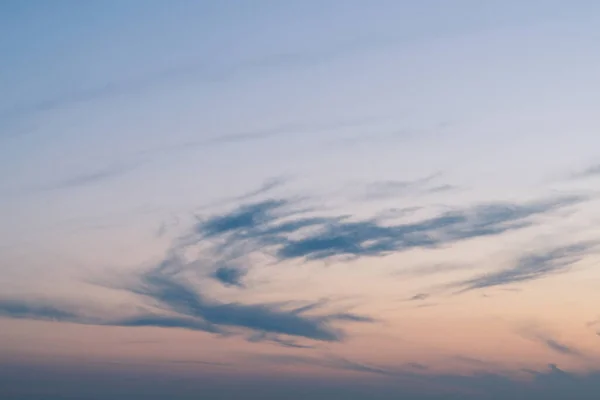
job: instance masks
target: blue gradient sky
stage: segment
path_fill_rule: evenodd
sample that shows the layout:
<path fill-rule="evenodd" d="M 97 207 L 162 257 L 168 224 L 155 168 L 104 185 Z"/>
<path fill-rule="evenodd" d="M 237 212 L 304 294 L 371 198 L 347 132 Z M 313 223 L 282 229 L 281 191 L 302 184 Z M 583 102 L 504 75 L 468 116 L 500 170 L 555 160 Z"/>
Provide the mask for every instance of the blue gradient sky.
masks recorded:
<path fill-rule="evenodd" d="M 0 387 L 15 399 L 114 398 L 132 393 L 153 398 L 243 398 L 250 391 L 269 398 L 430 399 L 593 399 L 600 386 L 599 232 L 600 122 L 597 111 L 600 100 L 600 4 L 594 1 L 227 1 L 34 1 L 3 1 L 0 7 L 0 342 Z"/>

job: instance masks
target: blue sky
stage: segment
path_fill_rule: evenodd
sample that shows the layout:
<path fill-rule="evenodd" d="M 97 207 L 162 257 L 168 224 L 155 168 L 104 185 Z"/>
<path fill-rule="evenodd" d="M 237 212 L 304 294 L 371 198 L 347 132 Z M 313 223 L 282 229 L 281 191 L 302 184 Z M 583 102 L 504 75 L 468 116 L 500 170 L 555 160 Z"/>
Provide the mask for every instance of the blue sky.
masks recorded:
<path fill-rule="evenodd" d="M 193 398 L 202 386 L 156 383 L 193 377 L 206 384 L 206 398 L 217 399 L 230 383 L 264 393 L 266 399 L 298 392 L 297 385 L 312 385 L 311 399 L 329 395 L 390 399 L 402 395 L 416 399 L 461 398 L 590 398 L 598 384 L 598 261 L 599 97 L 600 6 L 592 1 L 230 1 L 5 2 L 0 3 L 0 286 L 0 368 L 12 373 L 10 392 L 17 399 L 78 397 L 119 398 L 107 389 L 65 388 L 70 380 L 118 382 L 108 366 L 118 365 L 119 373 L 140 378 L 130 391 Z M 59 365 L 45 394 L 31 392 L 31 371 L 48 371 L 49 365 Z"/>

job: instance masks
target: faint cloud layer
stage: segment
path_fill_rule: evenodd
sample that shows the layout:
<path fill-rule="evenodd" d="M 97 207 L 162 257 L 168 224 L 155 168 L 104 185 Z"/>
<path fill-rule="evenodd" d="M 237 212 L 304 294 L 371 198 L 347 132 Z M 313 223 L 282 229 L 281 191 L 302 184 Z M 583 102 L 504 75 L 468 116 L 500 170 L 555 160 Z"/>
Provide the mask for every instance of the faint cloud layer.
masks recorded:
<path fill-rule="evenodd" d="M 136 162 L 124 163 L 114 165 L 88 172 L 77 174 L 65 179 L 26 189 L 29 192 L 62 190 L 69 189 L 74 189 L 82 187 L 89 186 L 114 179 L 129 173 L 141 166 L 143 163 L 141 160 Z"/>
<path fill-rule="evenodd" d="M 401 388 L 394 386 L 394 391 L 385 399 L 402 398 L 419 400 L 474 399 L 559 400 L 566 399 L 589 400 L 596 399 L 600 384 L 598 372 L 583 374 L 577 374 L 566 371 L 553 364 L 549 364 L 545 370 L 523 370 L 528 376 L 515 377 L 515 371 L 497 372 L 494 365 L 483 360 L 459 356 L 454 358 L 478 368 L 478 372 L 470 374 L 441 374 L 429 373 L 426 366 L 408 364 L 395 367 L 387 367 L 375 366 L 334 356 L 311 357 L 284 355 L 261 355 L 253 357 L 255 361 L 279 365 L 303 365 L 378 375 L 392 380 L 397 384 L 401 384 Z"/>
<path fill-rule="evenodd" d="M 448 185 L 437 186 L 428 189 L 426 186 L 440 176 L 440 173 L 436 173 L 420 179 L 404 181 L 383 181 L 371 183 L 366 186 L 364 195 L 365 199 L 381 199 L 400 196 L 401 195 L 413 194 L 417 192 L 438 191 L 449 190 L 455 187 Z"/>
<path fill-rule="evenodd" d="M 538 253 L 528 254 L 518 259 L 514 265 L 508 268 L 494 272 L 484 274 L 455 284 L 454 286 L 461 287 L 463 292 L 473 290 L 506 285 L 539 279 L 541 279 L 547 276 L 567 271 L 571 265 L 579 261 L 595 247 L 597 243 L 584 242 L 556 248 Z"/>
<path fill-rule="evenodd" d="M 542 345 L 553 352 L 561 355 L 573 357 L 581 359 L 588 359 L 589 355 L 586 354 L 574 347 L 561 342 L 549 333 L 537 326 L 528 326 L 518 332 L 523 337 Z"/>
<path fill-rule="evenodd" d="M 263 354 L 249 358 L 252 366 L 263 363 L 272 368 L 305 367 L 313 370 L 319 367 L 365 375 L 370 374 L 379 378 L 375 381 L 366 380 L 364 376 L 357 379 L 351 376 L 335 379 L 298 377 L 279 379 L 277 374 L 268 378 L 238 379 L 240 371 L 236 366 L 220 363 L 168 360 L 153 360 L 146 362 L 122 361 L 119 365 L 130 367 L 115 369 L 115 365 L 98 362 L 103 368 L 90 368 L 90 365 L 73 367 L 49 365 L 7 361 L 0 363 L 0 386 L 14 396 L 10 398 L 45 399 L 89 399 L 108 398 L 121 400 L 133 397 L 193 399 L 201 393 L 203 399 L 242 399 L 248 397 L 270 400 L 280 399 L 299 400 L 309 399 L 322 400 L 327 399 L 430 400 L 597 400 L 600 389 L 600 374 L 597 370 L 586 373 L 569 372 L 552 363 L 540 369 L 530 369 L 505 373 L 492 372 L 458 373 L 435 373 L 427 370 L 416 373 L 411 364 L 402 365 L 395 368 L 385 368 L 334 356 L 308 357 Z M 192 379 L 182 380 L 180 376 L 169 379 L 169 374 L 145 374 L 143 366 L 150 362 L 170 368 L 179 363 L 193 368 L 195 363 L 212 368 L 234 368 L 221 379 L 212 374 L 196 373 Z"/>
<path fill-rule="evenodd" d="M 571 174 L 570 178 L 575 179 L 579 179 L 600 176 L 600 164 L 596 164 L 589 167 L 581 171 Z"/>
<path fill-rule="evenodd" d="M 247 340 L 256 341 L 262 340 L 290 347 L 307 347 L 288 338 L 300 338 L 329 342 L 342 341 L 347 335 L 336 325 L 349 322 L 362 323 L 374 322 L 372 318 L 344 311 L 316 312 L 328 306 L 328 301 L 310 303 L 294 308 L 278 304 L 228 302 L 207 296 L 201 286 L 217 281 L 236 290 L 243 290 L 245 286 L 243 281 L 250 268 L 257 268 L 255 257 L 267 258 L 278 263 L 293 259 L 322 260 L 340 256 L 365 257 L 379 256 L 421 247 L 429 248 L 451 244 L 461 240 L 497 235 L 532 225 L 534 216 L 548 213 L 585 200 L 578 197 L 562 197 L 521 204 L 491 203 L 455 210 L 415 222 L 403 224 L 388 224 L 386 219 L 352 220 L 346 215 L 314 216 L 315 209 L 305 208 L 301 200 L 271 199 L 243 204 L 228 212 L 210 215 L 199 220 L 190 232 L 174 241 L 163 259 L 153 267 L 133 276 L 133 282 L 117 282 L 112 277 L 107 286 L 132 293 L 145 300 L 145 309 L 134 315 L 104 318 L 94 318 L 52 304 L 11 299 L 0 302 L 0 315 L 17 318 L 50 319 L 89 324 L 127 326 L 150 326 L 196 330 L 221 335 L 248 333 Z M 565 265 L 569 255 L 586 248 L 576 246 L 557 251 L 543 258 L 532 258 L 521 262 L 520 269 L 539 263 L 551 263 L 557 269 Z M 463 285 L 472 288 L 529 279 L 510 271 L 507 277 L 480 279 Z M 414 300 L 425 299 L 425 294 L 415 296 Z M 560 255 L 563 261 L 555 261 Z"/>

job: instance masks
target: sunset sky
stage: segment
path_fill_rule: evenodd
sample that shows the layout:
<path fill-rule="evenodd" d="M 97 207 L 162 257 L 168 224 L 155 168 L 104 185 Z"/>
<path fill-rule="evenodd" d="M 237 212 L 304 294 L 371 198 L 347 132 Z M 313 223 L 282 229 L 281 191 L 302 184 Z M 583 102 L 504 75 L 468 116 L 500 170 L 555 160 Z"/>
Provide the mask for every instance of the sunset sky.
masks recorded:
<path fill-rule="evenodd" d="M 0 394 L 2 400 L 112 399 L 278 399 L 419 400 L 478 399 L 513 400 L 598 399 L 600 382 L 600 2 L 589 0 L 320 0 L 143 1 L 7 0 L 0 2 Z"/>

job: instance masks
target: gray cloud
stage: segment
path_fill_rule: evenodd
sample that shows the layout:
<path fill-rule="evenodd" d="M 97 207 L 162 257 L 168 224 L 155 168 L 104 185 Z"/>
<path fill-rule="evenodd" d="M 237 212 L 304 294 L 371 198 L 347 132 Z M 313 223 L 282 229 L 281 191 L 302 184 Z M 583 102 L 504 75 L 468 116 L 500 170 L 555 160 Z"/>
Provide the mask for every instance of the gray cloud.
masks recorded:
<path fill-rule="evenodd" d="M 580 243 L 556 248 L 539 253 L 528 254 L 518 259 L 514 266 L 498 271 L 485 274 L 454 284 L 454 286 L 463 287 L 462 291 L 466 291 L 500 286 L 541 279 L 549 275 L 567 271 L 572 264 L 582 259 L 595 245 L 596 243 L 584 242 Z"/>
<path fill-rule="evenodd" d="M 345 216 L 308 218 L 290 209 L 292 204 L 286 200 L 269 200 L 241 206 L 229 213 L 208 218 L 197 225 L 198 240 L 218 236 L 224 237 L 227 244 L 244 242 L 257 248 L 271 247 L 276 257 L 280 260 L 299 258 L 312 259 L 324 259 L 339 255 L 356 256 L 379 256 L 418 247 L 431 247 L 448 244 L 461 240 L 496 235 L 533 225 L 531 217 L 548 213 L 563 207 L 575 204 L 584 199 L 577 197 L 564 197 L 523 204 L 492 203 L 449 212 L 410 224 L 386 225 L 384 220 L 373 219 L 354 221 Z M 308 228 L 310 232 L 293 239 L 292 238 Z"/>
<path fill-rule="evenodd" d="M 0 299 L 0 316 L 19 319 L 34 319 L 45 320 L 68 321 L 75 321 L 80 318 L 76 313 L 62 308 L 37 301 L 29 301 L 29 302 L 10 299 Z"/>
<path fill-rule="evenodd" d="M 296 341 L 283 339 L 276 335 L 268 334 L 264 332 L 259 332 L 248 337 L 247 340 L 251 342 L 272 342 L 276 344 L 280 345 L 284 347 L 304 349 L 310 348 L 314 348 L 314 346 L 308 345 L 300 344 Z"/>
<path fill-rule="evenodd" d="M 143 163 L 139 162 L 131 163 L 113 165 L 108 167 L 89 172 L 76 175 L 63 180 L 54 182 L 32 190 L 38 190 L 47 191 L 76 188 L 90 185 L 113 179 L 128 173 L 139 167 Z"/>
<path fill-rule="evenodd" d="M 562 354 L 571 356 L 582 357 L 583 355 L 581 352 L 574 348 L 559 342 L 554 339 L 550 338 L 546 338 L 540 337 L 540 341 L 544 344 L 550 349 L 554 351 Z"/>
<path fill-rule="evenodd" d="M 520 335 L 527 339 L 531 340 L 558 354 L 583 359 L 588 359 L 587 355 L 574 347 L 561 342 L 550 334 L 536 326 L 523 329 L 520 330 Z"/>
<path fill-rule="evenodd" d="M 419 277 L 431 275 L 447 273 L 457 271 L 469 270 L 474 268 L 474 266 L 462 264 L 436 264 L 432 265 L 429 265 L 406 269 L 401 270 L 394 273 L 394 275 L 401 276 L 406 276 Z"/>
<path fill-rule="evenodd" d="M 140 276 L 138 283 L 130 287 L 129 291 L 152 301 L 152 307 L 158 307 L 159 311 L 139 313 L 133 316 L 122 318 L 89 318 L 61 307 L 28 301 L 11 299 L 0 301 L 0 317 L 52 320 L 92 325 L 105 325 L 135 327 L 152 327 L 175 328 L 202 331 L 220 335 L 236 334 L 228 329 L 235 328 L 256 332 L 251 341 L 265 340 L 289 347 L 308 347 L 280 337 L 282 335 L 329 342 L 342 341 L 346 336 L 343 331 L 332 326 L 336 322 L 373 322 L 370 318 L 349 313 L 335 313 L 316 315 L 305 315 L 307 311 L 313 310 L 317 306 L 287 310 L 273 304 L 253 304 L 229 303 L 207 298 L 167 270 L 168 266 L 164 264 Z"/>
<path fill-rule="evenodd" d="M 314 366 L 358 372 L 362 372 L 387 376 L 399 376 L 401 371 L 395 371 L 385 368 L 352 361 L 345 358 L 329 355 L 321 357 L 313 357 L 289 355 L 260 355 L 252 357 L 259 361 L 265 361 L 269 363 L 282 364 L 290 364 Z M 415 369 L 414 365 L 410 364 L 411 369 Z"/>
<path fill-rule="evenodd" d="M 214 278 L 222 283 L 227 286 L 233 286 L 242 287 L 244 286 L 242 280 L 245 274 L 244 270 L 236 267 L 228 266 L 221 266 L 216 269 L 214 274 Z"/>
<path fill-rule="evenodd" d="M 410 301 L 419 301 L 427 299 L 430 295 L 427 293 L 419 293 L 413 296 L 408 299 Z"/>
<path fill-rule="evenodd" d="M 172 275 L 160 267 L 141 276 L 139 285 L 130 289 L 135 293 L 140 294 L 154 301 L 167 312 L 179 314 L 181 319 L 168 319 L 168 327 L 177 327 L 177 323 L 182 321 L 181 328 L 205 330 L 211 332 L 221 332 L 229 327 L 240 328 L 262 332 L 300 337 L 322 341 L 341 341 L 345 336 L 343 332 L 332 327 L 331 323 L 337 321 L 344 321 L 367 322 L 369 318 L 351 314 L 331 314 L 316 316 L 304 315 L 303 311 L 291 310 L 284 310 L 274 305 L 260 304 L 249 305 L 237 303 L 225 303 L 206 298 L 186 284 L 182 283 Z M 154 319 L 149 322 L 157 326 L 164 326 L 163 321 Z M 199 325 L 191 326 L 189 321 L 196 321 Z"/>
<path fill-rule="evenodd" d="M 493 365 L 495 365 L 494 364 L 487 361 L 476 358 L 465 356 L 458 355 L 451 358 L 453 359 L 467 364 L 474 365 L 481 367 L 489 367 Z"/>
<path fill-rule="evenodd" d="M 549 213 L 563 207 L 575 204 L 584 199 L 576 197 L 562 197 L 521 204 L 490 203 L 443 213 L 437 216 L 406 224 L 392 224 L 389 219 L 381 216 L 373 219 L 353 220 L 344 215 L 314 216 L 316 210 L 301 208 L 302 202 L 285 199 L 270 199 L 242 204 L 228 212 L 208 215 L 200 219 L 186 239 L 186 245 L 211 243 L 203 247 L 205 268 L 213 268 L 212 276 L 227 285 L 242 287 L 241 279 L 247 272 L 247 265 L 252 265 L 249 257 L 257 252 L 280 262 L 293 259 L 322 260 L 340 256 L 363 257 L 382 256 L 415 248 L 431 248 L 450 244 L 462 240 L 496 235 L 530 226 L 534 223 L 533 216 Z M 468 268 L 464 266 L 434 266 L 416 269 L 411 273 L 421 275 Z"/>
<path fill-rule="evenodd" d="M 459 190 L 460 188 L 461 187 L 449 184 L 441 184 L 443 185 L 438 185 L 427 189 L 426 192 L 429 193 L 438 193 Z"/>
<path fill-rule="evenodd" d="M 571 179 L 579 179 L 600 176 L 600 164 L 595 164 L 585 169 L 572 174 L 570 176 Z"/>
<path fill-rule="evenodd" d="M 367 199 L 380 199 L 393 197 L 425 191 L 431 191 L 432 188 L 427 189 L 426 185 L 437 178 L 442 174 L 436 173 L 420 179 L 403 181 L 391 180 L 371 183 L 366 186 L 364 196 Z M 443 185 L 446 186 L 451 187 L 451 185 Z M 443 186 L 438 186 L 436 187 L 440 188 Z"/>
<path fill-rule="evenodd" d="M 586 324 L 587 326 L 588 327 L 592 328 L 598 325 L 600 325 L 600 319 L 598 319 L 593 321 L 592 321 Z M 598 336 L 600 336 L 600 330 L 596 332 L 597 337 Z"/>
<path fill-rule="evenodd" d="M 204 290 L 189 278 L 191 272 L 205 284 L 215 279 L 222 283 L 242 287 L 242 277 L 248 272 L 246 267 L 255 253 L 273 258 L 277 262 L 294 259 L 321 260 L 339 256 L 368 257 L 379 256 L 420 247 L 432 247 L 450 244 L 460 240 L 496 235 L 529 226 L 535 222 L 531 218 L 584 200 L 577 197 L 563 197 L 522 204 L 492 203 L 456 210 L 408 224 L 387 224 L 385 219 L 352 220 L 347 216 L 314 216 L 316 210 L 299 207 L 303 202 L 286 199 L 272 199 L 243 204 L 231 211 L 201 218 L 189 233 L 175 240 L 162 261 L 152 268 L 134 277 L 134 283 L 110 282 L 108 286 L 133 293 L 145 300 L 150 308 L 143 312 L 123 317 L 90 319 L 55 306 L 27 306 L 28 302 L 15 300 L 11 303 L 5 303 L 2 313 L 12 317 L 38 319 L 53 316 L 59 320 L 91 324 L 129 326 L 150 326 L 196 330 L 221 335 L 228 335 L 246 332 L 252 340 L 263 340 L 288 346 L 305 346 L 291 341 L 287 337 L 329 342 L 343 341 L 347 334 L 336 325 L 344 323 L 363 323 L 374 322 L 373 318 L 343 311 L 315 313 L 329 302 L 321 301 L 290 309 L 276 304 L 246 304 L 207 297 Z M 193 253 L 198 255 L 189 260 L 189 248 L 199 246 Z M 573 246 L 572 251 L 584 249 Z M 563 259 L 568 249 L 563 249 Z"/>
<path fill-rule="evenodd" d="M 165 258 L 154 267 L 134 277 L 134 281 L 129 283 L 116 282 L 107 284 L 113 288 L 127 291 L 146 299 L 152 311 L 143 311 L 132 316 L 113 318 L 87 318 L 82 315 L 54 305 L 49 305 L 15 299 L 0 301 L 0 315 L 16 318 L 51 319 L 86 324 L 137 327 L 149 326 L 195 330 L 221 335 L 237 334 L 240 330 L 254 333 L 248 338 L 254 341 L 267 341 L 288 347 L 310 347 L 285 338 L 286 336 L 328 342 L 343 341 L 346 337 L 345 331 L 332 326 L 337 323 L 352 322 L 357 323 L 374 322 L 371 318 L 347 312 L 335 312 L 307 315 L 329 303 L 324 300 L 289 309 L 276 304 L 244 304 L 236 302 L 225 302 L 209 298 L 196 288 L 185 276 L 186 272 L 197 267 L 198 260 L 183 262 L 183 256 L 189 244 L 175 242 Z M 245 211 L 233 217 L 220 218 L 216 217 L 208 220 L 202 233 L 209 237 L 233 230 L 242 230 L 256 223 L 261 212 L 268 213 L 269 206 L 259 207 L 250 207 L 251 212 Z M 224 268 L 222 264 L 216 272 L 218 280 L 232 284 L 241 284 L 238 270 L 233 275 L 229 269 L 220 275 Z M 275 208 L 278 203 L 268 203 Z"/>

